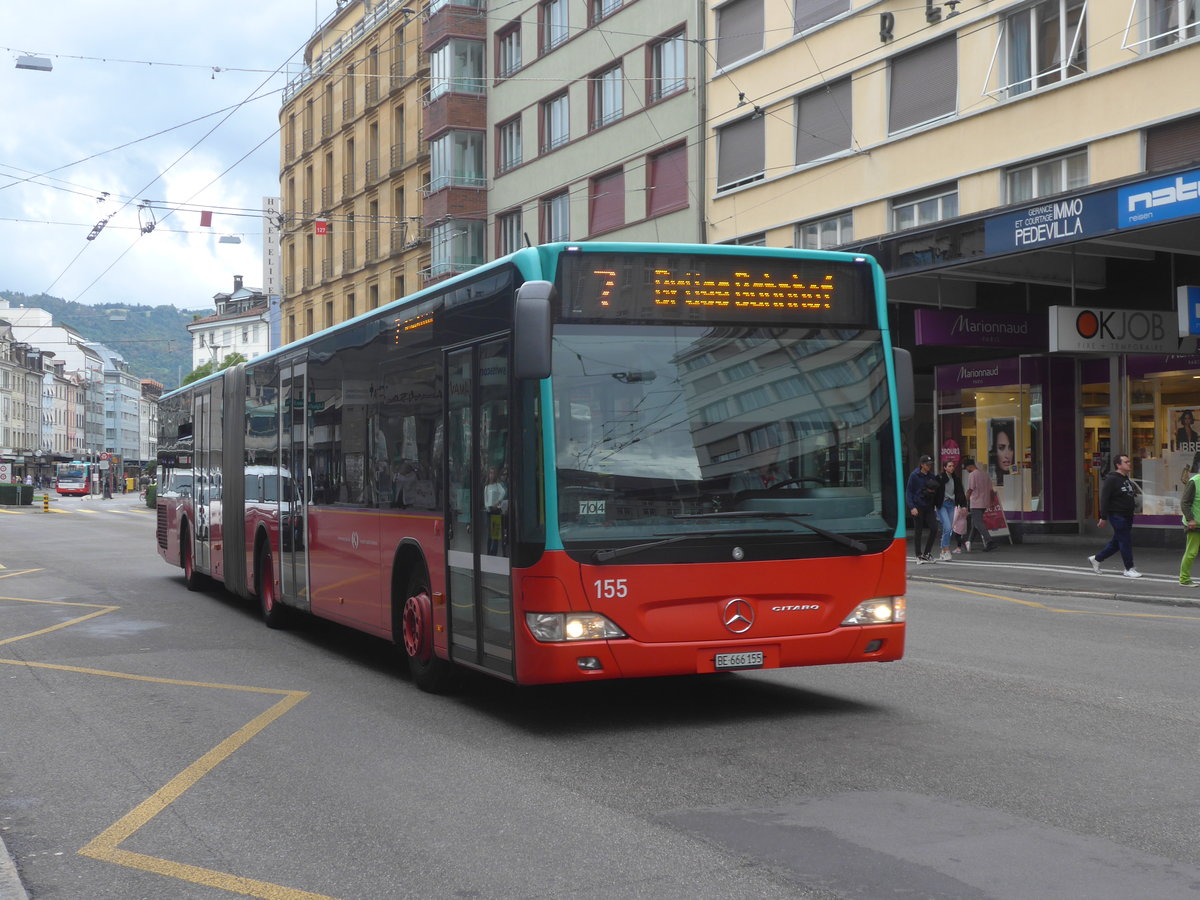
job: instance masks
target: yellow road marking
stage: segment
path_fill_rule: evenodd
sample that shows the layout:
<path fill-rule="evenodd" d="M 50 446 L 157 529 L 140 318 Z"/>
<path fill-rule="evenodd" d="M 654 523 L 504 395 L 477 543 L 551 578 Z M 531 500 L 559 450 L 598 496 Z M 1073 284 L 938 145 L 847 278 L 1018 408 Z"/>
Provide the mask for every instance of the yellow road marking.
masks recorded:
<path fill-rule="evenodd" d="M 0 509 L 0 513 L 6 514 L 17 515 L 23 515 L 23 512 L 16 510 Z"/>
<path fill-rule="evenodd" d="M 0 664 L 159 684 L 275 695 L 282 695 L 280 700 L 207 752 L 79 850 L 79 854 L 102 861 L 264 900 L 337 900 L 333 897 L 121 849 L 120 845 L 144 827 L 204 777 L 273 722 L 309 696 L 309 692 L 175 679 L 40 662 L 0 658 Z M 121 607 L 62 601 L 0 596 L 2 600 L 61 606 L 94 607 L 92 612 L 63 623 L 23 635 L 0 640 L 1 645 L 42 635 L 115 611 Z M 18 574 L 40 571 L 31 569 Z"/>
<path fill-rule="evenodd" d="M 31 569 L 8 572 L 4 575 L 0 575 L 0 578 L 5 578 L 38 572 L 43 570 L 40 567 Z M 23 599 L 21 598 L 0 598 L 1 599 Z"/>
<path fill-rule="evenodd" d="M 1025 600 L 1007 596 L 969 589 L 949 584 L 939 584 L 944 588 L 968 594 L 1002 600 L 1024 606 L 1056 613 L 1116 617 L 1158 619 L 1180 619 L 1192 621 L 1200 621 L 1200 616 L 1150 613 L 1113 612 L 1098 610 L 1077 610 L 1054 607 L 1035 601 Z"/>

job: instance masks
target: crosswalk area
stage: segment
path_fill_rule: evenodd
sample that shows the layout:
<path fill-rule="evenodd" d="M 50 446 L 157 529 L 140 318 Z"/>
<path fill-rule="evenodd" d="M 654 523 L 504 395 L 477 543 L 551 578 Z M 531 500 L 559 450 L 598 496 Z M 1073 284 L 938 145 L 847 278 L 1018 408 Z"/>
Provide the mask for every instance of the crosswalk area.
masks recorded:
<path fill-rule="evenodd" d="M 47 511 L 39 504 L 23 507 L 0 507 L 0 516 L 41 516 L 52 515 L 105 516 L 136 516 L 155 515 L 155 510 L 142 507 L 118 506 L 101 506 L 81 503 L 77 505 L 51 505 Z"/>

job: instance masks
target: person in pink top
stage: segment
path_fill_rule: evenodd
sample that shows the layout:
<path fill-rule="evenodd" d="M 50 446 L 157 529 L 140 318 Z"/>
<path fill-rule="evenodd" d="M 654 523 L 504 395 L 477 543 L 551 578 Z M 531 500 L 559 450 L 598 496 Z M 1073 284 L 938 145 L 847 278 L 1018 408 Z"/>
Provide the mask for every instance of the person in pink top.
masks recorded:
<path fill-rule="evenodd" d="M 994 550 L 996 545 L 983 520 L 983 515 L 989 505 L 993 489 L 993 485 L 986 471 L 977 466 L 974 459 L 968 457 L 963 461 L 968 473 L 966 488 L 967 499 L 970 510 L 970 525 L 968 530 L 966 546 L 970 550 L 970 539 L 977 530 L 983 541 L 983 551 Z"/>

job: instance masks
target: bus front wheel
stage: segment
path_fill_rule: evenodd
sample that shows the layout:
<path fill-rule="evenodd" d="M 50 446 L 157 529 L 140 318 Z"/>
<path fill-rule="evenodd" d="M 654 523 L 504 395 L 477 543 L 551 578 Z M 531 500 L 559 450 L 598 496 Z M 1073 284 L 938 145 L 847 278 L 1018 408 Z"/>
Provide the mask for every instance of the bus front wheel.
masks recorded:
<path fill-rule="evenodd" d="M 400 619 L 400 643 L 404 651 L 414 683 L 422 690 L 432 693 L 443 693 L 450 690 L 456 685 L 459 672 L 453 664 L 438 657 L 433 650 L 433 625 L 431 593 L 427 578 L 422 571 L 411 576 L 406 589 Z"/>

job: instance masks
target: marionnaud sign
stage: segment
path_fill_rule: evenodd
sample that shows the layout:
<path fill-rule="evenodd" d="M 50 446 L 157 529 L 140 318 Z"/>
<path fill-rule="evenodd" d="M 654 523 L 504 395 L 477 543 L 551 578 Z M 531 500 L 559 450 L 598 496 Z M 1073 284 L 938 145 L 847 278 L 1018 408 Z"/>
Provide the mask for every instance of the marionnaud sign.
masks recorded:
<path fill-rule="evenodd" d="M 989 254 L 1036 248 L 1082 238 L 1112 230 L 1115 228 L 1113 191 L 1105 191 L 1100 193 L 1048 201 L 1014 212 L 995 216 L 985 220 L 985 252 Z"/>
<path fill-rule="evenodd" d="M 1188 216 L 1200 215 L 1200 168 L 1181 174 L 1142 182 L 1117 189 L 1117 225 L 1122 228 L 1142 226 L 1162 221 Z"/>
<path fill-rule="evenodd" d="M 938 310 L 918 309 L 914 314 L 916 345 L 921 346 L 964 346 L 1045 349 L 1047 345 L 1047 329 L 1044 317 L 1021 314 L 1001 314 L 980 312 L 975 310 Z"/>
<path fill-rule="evenodd" d="M 1180 345 L 1176 312 L 1094 308 L 1073 306 L 1051 306 L 1049 310 L 1050 339 L 1049 348 L 1051 352 L 1091 352 L 1145 354 L 1172 354 L 1178 352 Z"/>

